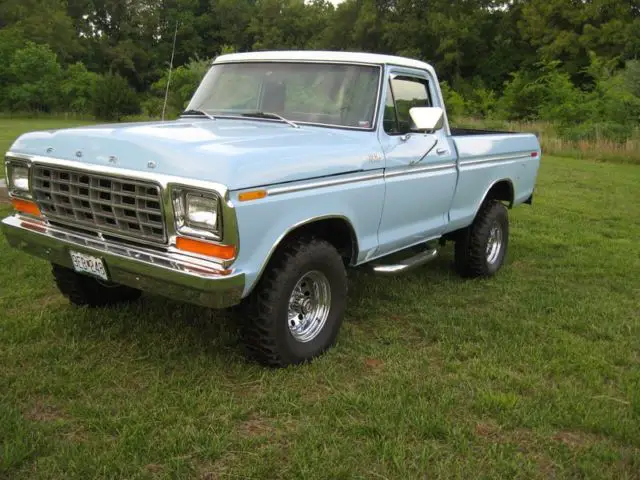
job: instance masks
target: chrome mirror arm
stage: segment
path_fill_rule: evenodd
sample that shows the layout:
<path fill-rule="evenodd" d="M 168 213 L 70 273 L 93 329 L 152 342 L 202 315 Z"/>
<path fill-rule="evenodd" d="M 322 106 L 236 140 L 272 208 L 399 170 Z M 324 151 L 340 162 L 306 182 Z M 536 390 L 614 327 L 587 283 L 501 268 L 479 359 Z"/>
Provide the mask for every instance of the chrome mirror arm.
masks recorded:
<path fill-rule="evenodd" d="M 414 165 L 419 163 L 423 161 L 430 152 L 435 148 L 438 143 L 438 139 L 436 138 L 434 141 L 433 145 L 424 153 L 420 159 L 413 161 L 410 162 L 410 165 Z"/>

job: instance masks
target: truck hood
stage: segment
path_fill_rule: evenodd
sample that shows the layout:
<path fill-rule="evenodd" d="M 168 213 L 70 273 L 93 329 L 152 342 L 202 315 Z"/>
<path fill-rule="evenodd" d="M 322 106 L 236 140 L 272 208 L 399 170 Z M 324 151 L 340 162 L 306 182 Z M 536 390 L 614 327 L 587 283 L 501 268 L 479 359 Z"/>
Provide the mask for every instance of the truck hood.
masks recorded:
<path fill-rule="evenodd" d="M 27 133 L 17 139 L 11 148 L 12 152 L 78 161 L 89 164 L 114 166 L 129 170 L 159 173 L 222 183 L 232 190 L 339 174 L 367 168 L 366 159 L 368 154 L 379 150 L 375 135 L 370 132 L 354 131 L 306 126 L 297 129 L 283 123 L 234 119 L 182 120 L 175 121 L 103 125 Z M 147 165 L 154 161 L 153 170 Z"/>

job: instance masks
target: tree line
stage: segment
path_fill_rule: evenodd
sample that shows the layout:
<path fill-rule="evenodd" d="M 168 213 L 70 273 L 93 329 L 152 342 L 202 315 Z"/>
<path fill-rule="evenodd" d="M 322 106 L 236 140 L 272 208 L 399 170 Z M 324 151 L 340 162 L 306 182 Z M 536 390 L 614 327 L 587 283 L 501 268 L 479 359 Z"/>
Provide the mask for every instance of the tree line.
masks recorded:
<path fill-rule="evenodd" d="M 568 135 L 581 136 L 604 132 L 614 138 L 628 138 L 640 122 L 640 0 L 346 0 L 336 6 L 325 0 L 3 0 L 0 4 L 0 111 L 78 112 L 110 120 L 137 113 L 156 117 L 160 112 L 175 28 L 177 36 L 170 105 L 173 116 L 181 110 L 213 57 L 225 52 L 276 49 L 314 49 L 347 50 L 395 54 L 429 61 L 438 71 L 451 115 L 526 120 L 547 120 L 560 124 Z"/>

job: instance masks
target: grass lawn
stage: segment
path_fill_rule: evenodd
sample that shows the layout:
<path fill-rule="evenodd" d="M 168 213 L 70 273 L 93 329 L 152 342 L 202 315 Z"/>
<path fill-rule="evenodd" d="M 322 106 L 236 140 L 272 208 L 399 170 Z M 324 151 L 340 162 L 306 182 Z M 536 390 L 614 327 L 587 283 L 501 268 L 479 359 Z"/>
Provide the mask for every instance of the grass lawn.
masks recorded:
<path fill-rule="evenodd" d="M 464 281 L 453 274 L 451 245 L 436 262 L 404 277 L 390 279 L 352 271 L 350 304 L 337 347 L 311 365 L 274 372 L 244 361 L 232 317 L 146 295 L 139 304 L 117 309 L 88 310 L 71 307 L 55 290 L 47 263 L 10 249 L 0 236 L 0 477 L 21 478 L 335 478 L 399 479 L 412 478 L 640 478 L 640 167 L 544 157 L 534 207 L 523 206 L 511 211 L 511 240 L 507 266 L 492 280 Z"/>

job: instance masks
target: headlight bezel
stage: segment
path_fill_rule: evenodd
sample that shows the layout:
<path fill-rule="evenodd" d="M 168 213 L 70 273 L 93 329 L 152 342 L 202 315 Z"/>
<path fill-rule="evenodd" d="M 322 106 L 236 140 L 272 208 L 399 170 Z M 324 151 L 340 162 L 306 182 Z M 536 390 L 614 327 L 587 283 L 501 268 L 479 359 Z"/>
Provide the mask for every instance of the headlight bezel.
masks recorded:
<path fill-rule="evenodd" d="M 176 233 L 182 235 L 205 239 L 207 240 L 222 241 L 223 236 L 222 200 L 217 192 L 201 190 L 193 188 L 180 186 L 172 188 L 171 192 L 173 208 L 175 228 Z M 214 202 L 215 207 L 210 211 L 215 216 L 216 222 L 213 227 L 208 228 L 202 223 L 195 222 L 189 219 L 188 213 L 190 199 L 199 200 L 208 200 Z"/>
<path fill-rule="evenodd" d="M 5 159 L 5 172 L 7 184 L 7 189 L 10 196 L 19 198 L 30 199 L 32 198 L 31 190 L 32 184 L 32 171 L 30 162 L 29 162 L 6 156 Z M 20 179 L 26 180 L 26 188 L 16 185 L 16 181 L 14 176 L 15 172 L 21 170 L 26 171 L 26 176 L 24 176 Z"/>

